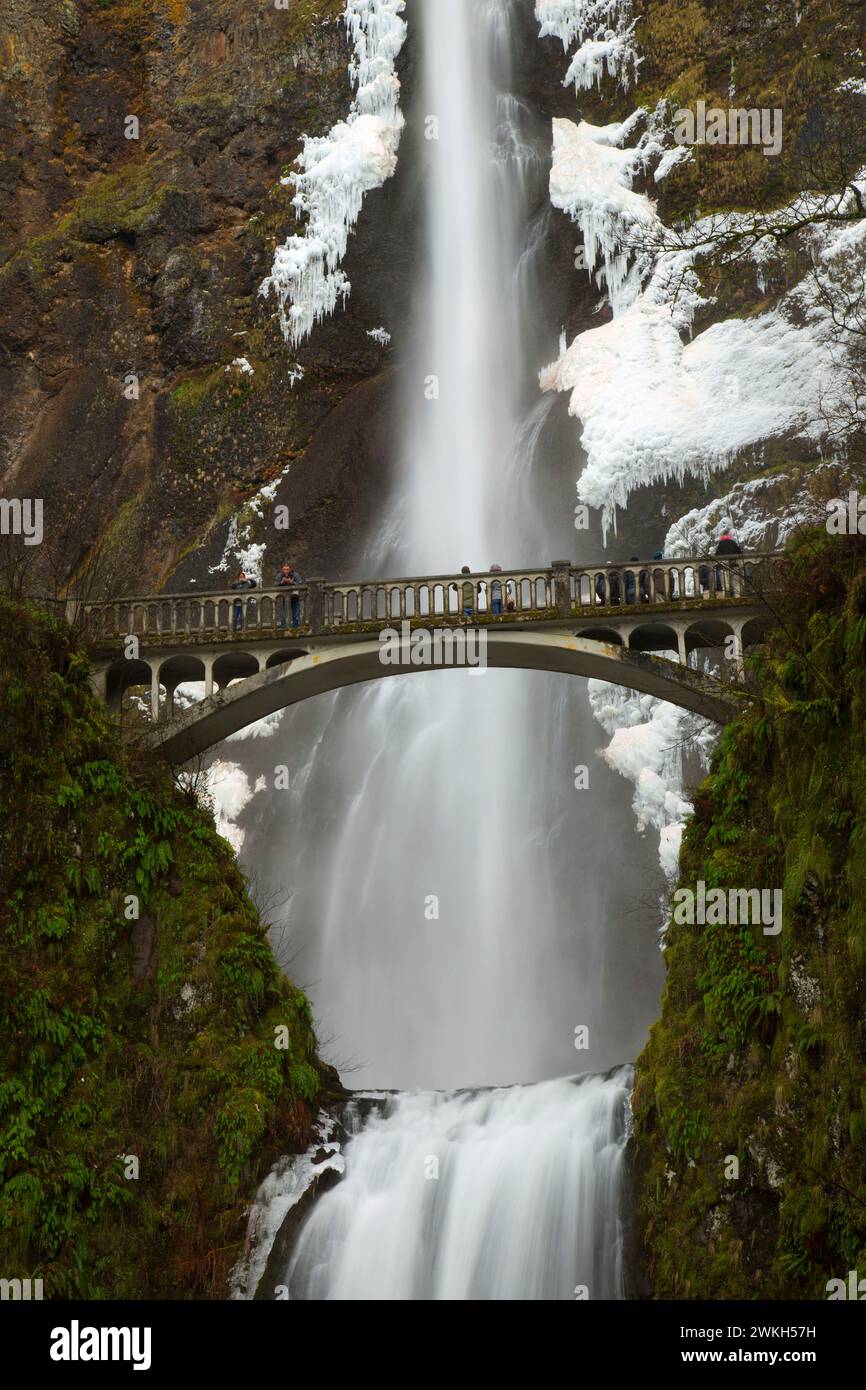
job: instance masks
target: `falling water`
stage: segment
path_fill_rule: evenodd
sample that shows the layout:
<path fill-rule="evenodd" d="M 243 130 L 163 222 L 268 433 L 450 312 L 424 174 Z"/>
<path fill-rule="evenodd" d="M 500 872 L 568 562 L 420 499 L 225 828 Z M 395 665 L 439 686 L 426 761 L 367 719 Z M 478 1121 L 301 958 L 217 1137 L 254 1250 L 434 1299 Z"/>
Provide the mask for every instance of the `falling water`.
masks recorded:
<path fill-rule="evenodd" d="M 369 1299 L 437 1299 L 448 1300 L 616 1298 L 622 1289 L 622 1240 L 618 1207 L 630 1071 L 624 1068 L 610 1076 L 544 1082 L 533 1086 L 453 1094 L 419 1092 L 390 1098 L 361 1121 L 353 1103 L 344 1119 L 355 1131 L 345 1148 L 346 1177 L 318 1201 L 298 1238 L 284 1278 L 291 1299 Z"/>
<path fill-rule="evenodd" d="M 544 673 L 487 670 L 398 677 L 338 694 L 291 712 L 281 727 L 282 757 L 293 766 L 292 786 L 268 807 L 281 821 L 256 830 L 280 846 L 265 881 L 292 885 L 286 921 L 294 955 L 284 961 L 314 995 L 319 1031 L 351 1085 L 447 1089 L 397 1097 L 351 1139 L 344 1181 L 319 1202 L 293 1254 L 293 1297 L 391 1296 L 448 1297 L 562 1297 L 581 1281 L 616 1296 L 618 1174 L 623 1132 L 623 1076 L 546 1083 L 581 1067 L 603 1072 L 634 1052 L 652 1014 L 653 990 L 636 985 L 641 960 L 622 907 L 637 890 L 640 867 L 618 865 L 616 840 L 628 815 L 625 790 L 593 755 L 597 741 L 582 684 Z M 365 574 L 412 574 L 543 563 L 574 553 L 573 493 L 552 500 L 541 447 L 549 406 L 538 399 L 537 370 L 553 349 L 539 323 L 539 269 L 548 222 L 545 188 L 550 130 L 510 91 L 514 0 L 421 0 L 409 17 L 422 24 L 423 72 L 418 116 L 438 138 L 424 140 L 425 248 L 411 341 L 403 356 L 405 434 L 400 477 L 364 564 Z M 574 790 L 575 765 L 592 764 L 592 797 Z M 422 1157 L 441 1157 L 440 1180 L 425 1185 Z M 575 1053 L 575 1031 L 586 1027 L 591 1050 Z M 511 1089 L 452 1093 L 464 1086 Z"/>

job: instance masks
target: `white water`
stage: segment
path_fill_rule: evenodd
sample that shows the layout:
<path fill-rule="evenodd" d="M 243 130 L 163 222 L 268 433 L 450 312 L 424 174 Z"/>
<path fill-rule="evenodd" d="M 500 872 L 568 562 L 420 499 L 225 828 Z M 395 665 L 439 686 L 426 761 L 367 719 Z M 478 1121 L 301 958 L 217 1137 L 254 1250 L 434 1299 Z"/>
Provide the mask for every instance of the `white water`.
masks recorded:
<path fill-rule="evenodd" d="M 389 679 L 293 710 L 281 728 L 279 759 L 292 767 L 291 790 L 274 797 L 261 830 L 279 850 L 266 882 L 289 884 L 287 969 L 313 994 L 319 1033 L 350 1085 L 427 1090 L 397 1097 L 363 1127 L 346 1152 L 346 1175 L 335 1191 L 320 1199 L 299 1240 L 290 1280 L 294 1297 L 572 1297 L 575 1284 L 587 1283 L 593 1297 L 617 1297 L 619 1162 L 623 1134 L 624 1078 L 547 1082 L 581 1068 L 602 1072 L 635 1053 L 652 1013 L 653 992 L 625 905 L 635 895 L 640 871 L 631 830 L 625 866 L 615 827 L 629 825 L 627 796 L 594 755 L 597 739 L 583 684 L 540 672 L 445 672 Z M 409 15 L 423 26 L 423 87 L 418 112 L 439 118 L 439 140 L 423 142 L 426 235 L 412 342 L 403 359 L 405 438 L 399 483 L 363 565 L 364 574 L 424 573 L 543 563 L 574 553 L 573 492 L 555 498 L 539 443 L 552 405 L 537 396 L 537 370 L 552 348 L 539 329 L 539 273 L 549 219 L 544 192 L 549 131 L 510 92 L 511 27 L 518 0 L 422 0 Z M 574 790 L 575 765 L 590 763 L 592 795 Z M 421 1159 L 432 1154 L 443 1160 L 439 1181 L 425 1180 Z M 575 1052 L 575 1028 L 589 1028 L 590 1050 Z M 456 1087 L 540 1085 L 453 1095 Z M 424 396 L 429 376 L 439 379 L 438 400 Z"/>
<path fill-rule="evenodd" d="M 493 1091 L 397 1095 L 363 1122 L 353 1113 L 358 1129 L 345 1148 L 346 1178 L 319 1199 L 301 1231 L 283 1279 L 291 1299 L 557 1300 L 617 1298 L 622 1292 L 622 1239 L 619 1203 L 630 1070 L 624 1068 L 609 1078 L 589 1077 Z"/>

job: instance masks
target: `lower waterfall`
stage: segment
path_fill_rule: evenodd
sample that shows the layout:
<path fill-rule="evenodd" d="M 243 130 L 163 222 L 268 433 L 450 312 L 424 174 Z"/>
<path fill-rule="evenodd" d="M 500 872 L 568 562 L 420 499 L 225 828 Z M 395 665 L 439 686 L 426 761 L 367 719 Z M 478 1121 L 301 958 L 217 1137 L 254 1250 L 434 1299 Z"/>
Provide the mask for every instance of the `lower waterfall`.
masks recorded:
<path fill-rule="evenodd" d="M 301 1227 L 285 1268 L 273 1272 L 273 1282 L 289 1300 L 529 1300 L 616 1299 L 622 1297 L 623 1245 L 620 1198 L 632 1071 L 625 1066 L 603 1076 L 578 1076 L 522 1086 L 449 1092 L 361 1093 L 345 1105 L 339 1121 L 348 1136 L 341 1146 L 341 1180 L 319 1196 Z M 276 1223 L 264 1213 L 258 1225 L 273 1235 Z M 316 1168 L 301 1159 L 307 1181 Z M 322 1163 L 333 1166 L 333 1143 Z M 257 1267 L 263 1268 L 267 1252 L 262 1250 Z"/>

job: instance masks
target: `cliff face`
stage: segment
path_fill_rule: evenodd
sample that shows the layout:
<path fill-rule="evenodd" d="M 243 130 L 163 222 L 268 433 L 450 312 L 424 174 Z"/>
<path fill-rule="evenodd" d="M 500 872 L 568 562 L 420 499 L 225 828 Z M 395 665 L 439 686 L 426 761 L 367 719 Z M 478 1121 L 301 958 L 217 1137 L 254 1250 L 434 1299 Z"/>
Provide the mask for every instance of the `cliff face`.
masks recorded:
<path fill-rule="evenodd" d="M 297 0 L 286 10 L 229 0 L 9 1 L 0 38 L 5 70 L 0 118 L 4 150 L 0 305 L 0 391 L 4 404 L 4 492 L 47 498 L 47 524 L 72 509 L 78 524 L 63 565 L 73 572 L 97 539 L 108 537 L 120 578 L 135 587 L 154 584 L 240 500 L 304 451 L 339 401 L 380 370 L 382 350 L 366 336 L 371 306 L 357 293 L 336 332 L 323 328 L 302 385 L 289 385 L 293 359 L 257 290 L 277 242 L 296 229 L 290 189 L 278 184 L 300 148 L 300 135 L 322 133 L 349 110 L 347 49 L 338 0 Z M 348 458 L 336 447 L 317 476 L 309 504 L 340 486 Z M 254 364 L 254 376 L 225 369 L 239 355 Z M 130 114 L 138 118 L 139 140 L 123 136 Z M 124 394 L 131 372 L 139 379 L 139 399 Z M 364 282 L 375 281 L 375 254 Z"/>
<path fill-rule="evenodd" d="M 303 229 L 280 178 L 291 171 L 304 135 L 321 135 L 346 116 L 351 100 L 343 0 L 291 0 L 287 9 L 218 0 L 7 0 L 0 35 L 3 75 L 0 120 L 5 157 L 0 164 L 0 383 L 3 495 L 46 498 L 46 532 L 54 533 L 55 567 L 67 577 L 93 564 L 96 545 L 114 591 L 208 582 L 208 569 L 222 559 L 229 517 L 264 485 L 284 474 L 274 501 L 290 508 L 290 537 L 267 535 L 275 563 L 289 544 L 304 573 L 346 573 L 371 529 L 395 451 L 395 354 L 368 334 L 385 325 L 396 343 L 412 311 L 423 220 L 416 154 L 425 114 L 415 109 L 417 34 L 410 5 L 408 37 L 397 62 L 406 122 L 395 176 L 367 195 L 343 265 L 352 286 L 351 298 L 296 351 L 282 340 L 272 302 L 257 295 L 277 244 Z M 562 86 L 561 48 L 553 39 L 540 42 L 532 4 L 519 8 L 517 92 L 535 106 L 541 121 L 574 111 L 574 95 Z M 574 233 L 566 218 L 556 217 L 547 252 L 552 350 L 561 325 L 572 334 L 594 309 L 597 295 L 573 270 Z M 124 138 L 129 115 L 139 119 L 139 140 Z M 242 355 L 254 369 L 250 374 L 229 364 Z M 138 398 L 130 399 L 129 374 L 138 378 Z M 562 445 L 573 470 L 573 437 Z"/>
<path fill-rule="evenodd" d="M 46 1298 L 225 1297 L 225 1276 L 243 1248 L 245 1208 L 274 1158 L 307 1145 L 316 1108 L 337 1077 L 317 1059 L 309 1001 L 281 973 L 230 847 L 216 835 L 212 818 L 192 793 L 177 790 L 166 772 L 121 753 L 90 687 L 87 659 L 67 629 L 42 614 L 0 599 L 0 764 L 0 900 L 3 904 L 0 1078 L 0 1261 L 6 1278 L 43 1278 Z"/>
<path fill-rule="evenodd" d="M 782 893 L 781 930 L 768 935 L 758 923 L 670 922 L 666 938 L 667 979 L 660 1018 L 636 1067 L 632 1154 L 638 1211 L 636 1238 L 645 1277 L 634 1290 L 662 1298 L 826 1298 L 828 1282 L 866 1264 L 866 1010 L 866 958 L 863 717 L 866 692 L 866 543 L 859 537 L 831 542 L 819 532 L 801 537 L 792 551 L 780 626 L 755 668 L 761 700 L 726 729 L 684 837 L 680 885 L 688 889 L 773 888 Z"/>

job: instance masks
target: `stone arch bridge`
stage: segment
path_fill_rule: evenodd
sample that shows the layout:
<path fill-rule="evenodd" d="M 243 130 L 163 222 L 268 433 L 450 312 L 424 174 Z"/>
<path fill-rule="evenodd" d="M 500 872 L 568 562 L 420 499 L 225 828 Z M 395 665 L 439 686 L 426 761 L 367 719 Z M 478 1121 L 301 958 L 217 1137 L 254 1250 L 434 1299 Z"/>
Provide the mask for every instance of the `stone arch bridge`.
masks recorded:
<path fill-rule="evenodd" d="M 152 726 L 144 736 L 145 745 L 178 764 L 206 751 L 230 734 L 290 704 L 355 683 L 453 665 L 473 664 L 473 645 L 485 666 L 544 670 L 604 680 L 664 699 L 721 724 L 728 721 L 748 696 L 731 678 L 742 672 L 742 654 L 763 640 L 774 619 L 767 597 L 778 584 L 778 555 L 755 555 L 579 567 L 563 561 L 542 569 L 335 583 L 314 580 L 290 590 L 169 594 L 84 604 L 78 610 L 92 648 L 94 685 L 111 708 L 119 712 L 125 690 L 147 686 Z M 713 648 L 717 660 L 731 636 L 736 639 L 734 660 L 721 662 L 727 679 L 709 675 L 696 665 L 699 651 Z M 203 682 L 204 699 L 181 711 L 174 706 L 179 685 Z M 443 642 L 428 641 L 428 660 L 421 665 L 422 634 L 450 633 Z"/>

